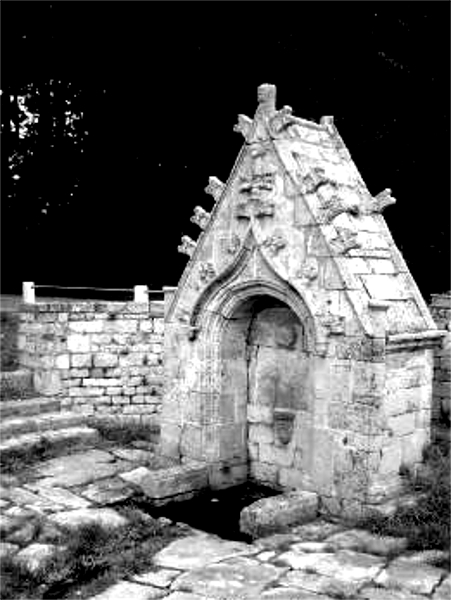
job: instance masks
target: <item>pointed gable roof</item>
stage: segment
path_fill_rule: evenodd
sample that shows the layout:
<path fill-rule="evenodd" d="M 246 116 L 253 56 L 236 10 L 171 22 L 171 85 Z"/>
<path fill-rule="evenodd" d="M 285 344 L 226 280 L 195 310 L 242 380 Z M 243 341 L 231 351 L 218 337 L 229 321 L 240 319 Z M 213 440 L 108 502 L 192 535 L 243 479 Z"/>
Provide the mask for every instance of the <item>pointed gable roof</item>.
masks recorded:
<path fill-rule="evenodd" d="M 199 314 L 199 304 L 218 284 L 234 277 L 234 265 L 243 260 L 243 246 L 253 246 L 260 259 L 273 273 L 299 292 L 312 314 L 324 321 L 347 322 L 353 319 L 365 335 L 375 336 L 374 310 L 386 310 L 386 332 L 392 335 L 437 330 L 432 317 L 387 227 L 382 211 L 395 202 L 388 188 L 374 197 L 369 192 L 335 126 L 332 117 L 322 117 L 320 124 L 295 117 L 288 106 L 276 110 L 276 86 L 265 84 L 258 88 L 258 106 L 253 119 L 240 114 L 235 130 L 240 132 L 245 140 L 226 185 L 211 176 L 207 190 L 216 201 L 210 215 L 198 206 L 192 219 L 203 230 L 196 243 L 185 236 L 179 249 L 190 256 L 166 318 L 190 322 L 194 314 Z M 259 277 L 256 261 L 248 277 Z"/>

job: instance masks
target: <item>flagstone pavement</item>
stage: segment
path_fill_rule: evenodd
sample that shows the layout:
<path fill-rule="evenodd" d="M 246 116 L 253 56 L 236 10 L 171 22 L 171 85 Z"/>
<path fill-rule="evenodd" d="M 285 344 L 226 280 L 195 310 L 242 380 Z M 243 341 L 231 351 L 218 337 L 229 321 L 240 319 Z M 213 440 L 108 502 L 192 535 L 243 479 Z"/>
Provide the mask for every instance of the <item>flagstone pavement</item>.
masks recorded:
<path fill-rule="evenodd" d="M 154 556 L 152 570 L 118 582 L 91 600 L 268 600 L 324 600 L 336 598 L 362 600 L 449 600 L 451 596 L 451 579 L 448 571 L 436 565 L 443 562 L 444 553 L 439 551 L 408 552 L 405 539 L 377 536 L 363 530 L 351 529 L 319 519 L 308 524 L 297 526 L 287 533 L 261 538 L 250 544 L 222 539 L 206 533 L 194 530 L 186 537 L 174 541 Z M 46 461 L 37 466 L 26 481 L 19 477 L 3 475 L 0 490 L 0 530 L 3 540 L 0 544 L 0 556 L 13 555 L 33 569 L 59 549 L 50 542 L 58 526 L 76 527 L 81 523 L 94 521 L 108 523 L 109 527 L 122 525 L 124 518 L 109 504 L 130 498 L 137 491 L 121 476 L 142 464 L 154 464 L 155 468 L 169 466 L 146 450 L 118 448 L 94 449 Z M 40 518 L 40 538 L 36 541 L 36 518 Z"/>

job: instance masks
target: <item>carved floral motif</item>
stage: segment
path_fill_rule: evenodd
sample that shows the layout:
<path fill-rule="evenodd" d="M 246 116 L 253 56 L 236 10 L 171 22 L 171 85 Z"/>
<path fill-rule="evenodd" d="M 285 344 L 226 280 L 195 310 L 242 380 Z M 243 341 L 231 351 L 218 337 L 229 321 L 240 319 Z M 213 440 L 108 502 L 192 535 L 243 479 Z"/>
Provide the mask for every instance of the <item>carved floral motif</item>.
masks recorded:
<path fill-rule="evenodd" d="M 319 271 L 317 259 L 313 257 L 309 257 L 305 259 L 303 264 L 297 273 L 297 277 L 305 279 L 309 281 L 315 280 L 318 276 Z"/>
<path fill-rule="evenodd" d="M 229 254 L 233 255 L 237 253 L 240 247 L 241 243 L 240 239 L 238 235 L 234 233 L 231 236 L 227 243 L 226 248 L 226 252 Z"/>
<path fill-rule="evenodd" d="M 199 206 L 194 207 L 194 214 L 190 220 L 197 225 L 203 230 L 205 229 L 208 223 L 210 217 L 210 213 L 209 213 Z"/>
<path fill-rule="evenodd" d="M 344 254 L 350 250 L 361 246 L 357 239 L 358 234 L 357 232 L 347 228 L 337 228 L 337 232 L 338 234 L 331 242 L 338 253 Z"/>
<path fill-rule="evenodd" d="M 209 184 L 205 187 L 205 192 L 213 197 L 216 202 L 221 195 L 224 189 L 225 184 L 212 175 L 209 179 Z"/>
<path fill-rule="evenodd" d="M 254 173 L 249 176 L 243 176 L 240 180 L 239 193 L 242 198 L 238 200 L 235 213 L 237 218 L 251 218 L 251 216 L 260 217 L 273 216 L 274 212 L 274 203 L 267 198 L 274 191 L 275 185 L 275 177 L 274 173 L 265 173 L 261 174 Z"/>
<path fill-rule="evenodd" d="M 214 266 L 211 262 L 203 262 L 205 263 L 200 263 L 199 268 L 199 278 L 202 283 L 206 283 L 215 277 L 216 273 Z"/>
<path fill-rule="evenodd" d="M 324 329 L 326 329 L 329 335 L 337 335 L 344 334 L 345 316 L 338 314 L 332 312 L 329 305 L 328 305 L 326 309 L 322 312 L 315 314 L 318 320 Z"/>
<path fill-rule="evenodd" d="M 190 257 L 191 257 L 194 251 L 196 246 L 196 242 L 186 235 L 184 235 L 181 239 L 182 243 L 178 247 L 178 252 L 186 254 Z"/>
<path fill-rule="evenodd" d="M 322 216 L 325 223 L 329 223 L 333 221 L 336 217 L 343 213 L 349 213 L 353 215 L 359 215 L 359 208 L 358 204 L 349 204 L 344 202 L 338 195 L 334 194 L 328 200 L 323 202 L 321 207 L 322 211 Z"/>
<path fill-rule="evenodd" d="M 272 255 L 275 255 L 287 245 L 287 241 L 281 232 L 276 231 L 270 236 L 265 239 L 262 244 Z"/>
<path fill-rule="evenodd" d="M 380 213 L 387 207 L 396 203 L 396 199 L 391 196 L 391 189 L 387 188 L 378 194 L 371 200 L 370 205 L 370 213 Z"/>
<path fill-rule="evenodd" d="M 233 130 L 242 134 L 246 141 L 246 142 L 250 142 L 250 137 L 251 137 L 253 121 L 245 115 L 239 113 L 238 118 L 238 123 L 235 125 Z"/>

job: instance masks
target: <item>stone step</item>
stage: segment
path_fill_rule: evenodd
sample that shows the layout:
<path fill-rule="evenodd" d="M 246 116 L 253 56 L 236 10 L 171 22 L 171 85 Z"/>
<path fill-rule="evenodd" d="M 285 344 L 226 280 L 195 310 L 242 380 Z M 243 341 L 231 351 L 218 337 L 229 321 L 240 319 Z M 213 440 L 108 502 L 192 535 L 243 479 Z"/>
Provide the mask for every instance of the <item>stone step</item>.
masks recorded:
<path fill-rule="evenodd" d="M 0 439 L 4 441 L 14 436 L 33 432 L 40 433 L 49 430 L 56 430 L 83 424 L 87 420 L 83 414 L 66 411 L 60 412 L 53 412 L 35 416 L 15 417 L 10 417 L 3 420 L 0 424 Z"/>
<path fill-rule="evenodd" d="M 19 399 L 0 402 L 0 418 L 3 420 L 9 417 L 17 416 L 22 417 L 58 411 L 60 408 L 61 404 L 60 400 L 56 398 L 40 397 L 36 397 L 28 399 Z"/>
<path fill-rule="evenodd" d="M 7 401 L 16 398 L 21 398 L 30 397 L 30 395 L 35 394 L 33 384 L 33 375 L 29 370 L 19 369 L 14 371 L 6 371 L 0 373 L 0 401 Z"/>
<path fill-rule="evenodd" d="M 50 449 L 55 452 L 71 450 L 98 442 L 100 437 L 99 433 L 96 429 L 86 426 L 77 426 L 54 430 L 50 430 L 39 433 L 29 433 L 16 436 L 16 437 L 1 441 L 0 446 L 0 464 L 4 464 L 7 459 L 21 452 L 28 452 L 38 448 L 45 444 L 46 448 Z"/>

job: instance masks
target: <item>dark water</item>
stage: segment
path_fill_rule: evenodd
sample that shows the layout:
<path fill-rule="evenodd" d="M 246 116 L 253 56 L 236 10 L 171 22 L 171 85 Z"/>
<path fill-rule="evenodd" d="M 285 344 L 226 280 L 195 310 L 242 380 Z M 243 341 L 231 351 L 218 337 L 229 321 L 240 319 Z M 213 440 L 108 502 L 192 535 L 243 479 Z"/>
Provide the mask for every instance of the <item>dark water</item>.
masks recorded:
<path fill-rule="evenodd" d="M 181 502 L 173 502 L 157 509 L 149 506 L 144 510 L 154 517 L 163 516 L 177 522 L 185 523 L 193 527 L 219 536 L 224 539 L 239 541 L 249 541 L 250 537 L 240 532 L 239 521 L 241 510 L 259 499 L 276 495 L 280 493 L 270 488 L 251 482 L 220 491 L 209 490 L 202 492 L 193 499 Z"/>

